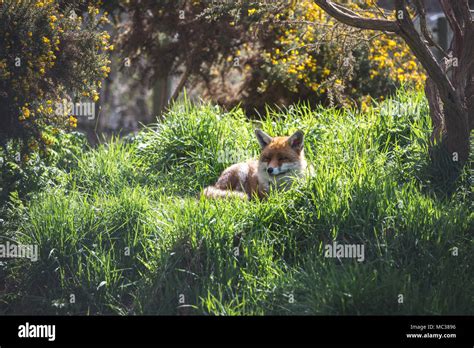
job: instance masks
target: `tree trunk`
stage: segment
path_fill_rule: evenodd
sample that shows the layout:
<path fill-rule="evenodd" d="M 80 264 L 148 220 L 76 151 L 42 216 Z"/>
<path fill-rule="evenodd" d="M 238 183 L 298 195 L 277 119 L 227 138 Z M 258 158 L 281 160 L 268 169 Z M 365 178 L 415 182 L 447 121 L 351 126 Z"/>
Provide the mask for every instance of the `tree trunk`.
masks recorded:
<path fill-rule="evenodd" d="M 168 103 L 169 85 L 168 76 L 164 77 L 159 77 L 153 87 L 153 116 L 163 121 L 163 112 L 166 107 Z"/>
<path fill-rule="evenodd" d="M 432 80 L 428 78 L 426 84 L 425 93 L 428 100 L 433 129 L 431 137 L 431 147 L 439 143 L 446 150 L 454 162 L 459 162 L 464 163 L 468 160 L 470 147 L 470 136 L 469 113 L 467 107 L 461 105 L 461 108 L 450 103 L 442 103 L 437 89 Z"/>
<path fill-rule="evenodd" d="M 470 144 L 470 132 L 472 128 L 474 116 L 474 106 L 473 102 L 474 94 L 474 59 L 474 28 L 471 17 L 467 4 L 462 1 L 452 2 L 444 0 L 441 3 L 448 21 L 451 25 L 453 32 L 453 38 L 450 49 L 451 55 L 451 61 L 445 66 L 447 75 L 451 77 L 451 81 L 455 91 L 455 98 L 449 98 L 449 100 L 444 100 L 444 120 L 446 137 L 442 140 L 449 154 L 455 163 L 457 158 L 459 162 L 465 163 L 469 160 Z"/>
<path fill-rule="evenodd" d="M 459 162 L 463 163 L 468 162 L 470 146 L 470 135 L 467 110 L 464 110 L 463 114 L 459 115 L 455 109 L 445 105 L 444 110 L 446 136 L 443 140 L 442 146 L 443 144 L 452 158 L 452 162 Z"/>
<path fill-rule="evenodd" d="M 464 163 L 468 161 L 470 149 L 470 132 L 473 128 L 474 112 L 474 62 L 472 57 L 474 57 L 474 30 L 470 27 L 466 27 L 461 35 L 455 32 L 453 40 L 450 48 L 451 57 L 443 63 L 446 74 L 451 77 L 452 84 L 455 89 L 455 96 L 452 98 L 441 98 L 439 90 L 431 78 L 427 79 L 425 91 L 429 104 L 431 117 L 433 126 L 432 141 L 432 145 L 441 141 L 441 146 L 445 149 L 453 162 L 459 162 Z"/>
<path fill-rule="evenodd" d="M 426 81 L 425 88 L 425 94 L 427 98 L 429 106 L 430 115 L 432 122 L 433 131 L 432 132 L 430 145 L 433 146 L 438 143 L 442 141 L 445 134 L 445 128 L 444 117 L 442 107 L 442 103 L 439 94 L 438 90 L 432 79 L 428 77 Z"/>

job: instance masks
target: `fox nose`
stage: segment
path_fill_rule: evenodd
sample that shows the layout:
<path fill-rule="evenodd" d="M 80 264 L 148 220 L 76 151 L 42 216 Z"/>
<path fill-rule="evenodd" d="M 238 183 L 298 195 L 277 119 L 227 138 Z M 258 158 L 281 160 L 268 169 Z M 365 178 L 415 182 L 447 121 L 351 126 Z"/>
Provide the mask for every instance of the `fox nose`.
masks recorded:
<path fill-rule="evenodd" d="M 271 167 L 270 166 L 267 170 L 268 173 L 271 174 L 273 173 L 273 168 Z"/>

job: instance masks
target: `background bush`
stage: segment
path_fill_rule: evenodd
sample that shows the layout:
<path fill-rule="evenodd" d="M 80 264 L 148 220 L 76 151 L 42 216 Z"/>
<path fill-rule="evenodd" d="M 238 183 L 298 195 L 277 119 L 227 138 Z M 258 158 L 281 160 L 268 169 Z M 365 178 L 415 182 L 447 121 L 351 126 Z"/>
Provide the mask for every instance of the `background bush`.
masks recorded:
<path fill-rule="evenodd" d="M 75 1 L 66 3 L 49 0 L 23 1 L 6 0 L 0 3 L 0 99 L 0 118 L 2 125 L 0 132 L 0 145 L 5 147 L 9 140 L 19 143 L 21 156 L 39 148 L 43 150 L 54 141 L 52 134 L 61 129 L 71 129 L 77 125 L 77 117 L 66 110 L 59 110 L 57 103 L 76 102 L 86 98 L 88 102 L 97 102 L 102 81 L 110 72 L 108 53 L 114 47 L 109 44 L 110 35 L 99 27 L 108 20 L 101 15 L 94 1 Z"/>
<path fill-rule="evenodd" d="M 21 149 L 19 144 L 15 142 L 9 142 L 5 148 L 0 148 L 0 180 L 3 184 L 0 188 L 0 208 L 4 208 L 12 195 L 22 200 L 33 199 L 33 195 L 55 181 L 59 177 L 61 172 L 68 172 L 77 165 L 78 158 L 82 156 L 87 147 L 87 142 L 84 135 L 76 132 L 68 133 L 60 132 L 55 135 L 54 142 L 50 145 L 46 154 L 41 155 L 37 152 L 32 152 L 21 157 Z"/>
<path fill-rule="evenodd" d="M 248 114 L 255 115 L 255 110 L 264 115 L 266 105 L 288 106 L 298 100 L 327 105 L 364 107 L 373 99 L 382 99 L 405 83 L 419 89 L 423 87 L 425 78 L 423 70 L 413 58 L 408 48 L 402 40 L 387 35 L 352 28 L 334 20 L 310 0 L 298 1 L 273 1 L 268 3 L 259 1 L 214 2 L 192 0 L 168 2 L 131 2 L 126 4 L 123 10 L 130 15 L 118 26 L 120 47 L 123 56 L 132 57 L 132 65 L 150 85 L 175 76 L 178 82 L 173 95 L 186 85 L 193 90 L 196 96 L 210 100 L 229 109 L 239 104 Z M 349 2 L 352 8 L 368 17 L 380 16 L 375 7 L 357 2 Z"/>

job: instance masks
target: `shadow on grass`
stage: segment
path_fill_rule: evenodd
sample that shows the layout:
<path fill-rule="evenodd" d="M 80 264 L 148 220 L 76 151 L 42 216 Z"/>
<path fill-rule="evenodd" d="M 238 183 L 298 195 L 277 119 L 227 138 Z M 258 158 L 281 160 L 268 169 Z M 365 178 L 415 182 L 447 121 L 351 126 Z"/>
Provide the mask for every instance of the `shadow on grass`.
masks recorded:
<path fill-rule="evenodd" d="M 422 191 L 425 194 L 430 194 L 434 193 L 435 197 L 443 199 L 452 197 L 453 194 L 464 188 L 468 191 L 469 183 L 469 178 L 468 171 L 469 167 L 472 163 L 472 160 L 469 161 L 463 165 L 463 164 L 455 160 L 452 155 L 448 153 L 446 149 L 440 145 L 436 145 L 430 149 L 430 159 L 426 160 L 421 169 L 420 182 L 423 188 Z"/>

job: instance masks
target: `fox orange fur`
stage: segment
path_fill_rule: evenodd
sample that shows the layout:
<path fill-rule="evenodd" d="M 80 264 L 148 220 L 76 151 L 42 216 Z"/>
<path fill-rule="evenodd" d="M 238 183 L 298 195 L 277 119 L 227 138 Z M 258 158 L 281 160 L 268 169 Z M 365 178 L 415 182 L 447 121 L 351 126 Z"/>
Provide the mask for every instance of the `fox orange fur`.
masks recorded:
<path fill-rule="evenodd" d="M 272 137 L 259 129 L 255 129 L 255 133 L 261 148 L 261 153 L 259 158 L 240 163 L 235 164 L 225 169 L 215 184 L 204 189 L 204 195 L 211 198 L 222 197 L 238 197 L 244 199 L 250 199 L 254 197 L 263 198 L 266 196 L 270 188 L 285 189 L 295 178 L 305 175 L 307 164 L 304 154 L 304 136 L 303 132 L 299 130 L 290 136 L 276 137 Z"/>

